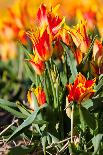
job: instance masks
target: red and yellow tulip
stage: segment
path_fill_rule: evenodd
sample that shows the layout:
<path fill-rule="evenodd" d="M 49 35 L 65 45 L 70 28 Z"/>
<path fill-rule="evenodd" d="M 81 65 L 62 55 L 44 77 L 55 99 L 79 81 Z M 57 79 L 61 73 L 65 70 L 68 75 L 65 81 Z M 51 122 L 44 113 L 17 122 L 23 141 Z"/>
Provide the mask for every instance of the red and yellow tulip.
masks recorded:
<path fill-rule="evenodd" d="M 90 61 L 91 71 L 92 75 L 97 77 L 101 74 L 103 74 L 103 47 L 102 42 L 97 39 L 96 39 L 94 43 L 93 50 L 93 57 L 91 63 Z"/>
<path fill-rule="evenodd" d="M 93 95 L 95 91 L 93 88 L 96 81 L 95 77 L 93 80 L 86 80 L 86 78 L 80 73 L 79 73 L 76 78 L 74 82 L 74 85 L 72 84 L 67 85 L 68 93 L 69 93 L 68 96 L 68 100 L 69 102 L 73 101 L 78 103 L 79 104 L 83 101 L 87 99 Z"/>
<path fill-rule="evenodd" d="M 81 21 L 79 25 L 78 23 L 76 26 L 69 30 L 71 36 L 77 48 L 80 47 L 80 49 L 82 53 L 86 53 L 88 48 L 89 48 L 90 42 L 90 40 L 87 34 L 86 29 L 86 22 Z"/>
<path fill-rule="evenodd" d="M 43 30 L 39 30 L 37 34 L 36 32 L 36 34 L 31 32 L 32 33 L 27 33 L 28 37 L 29 36 L 33 43 L 34 49 L 34 50 L 38 56 L 40 60 L 45 61 L 47 61 L 52 55 L 53 51 L 51 39 L 51 35 L 49 34 L 47 29 L 45 29 L 42 33 L 41 35 L 41 31 Z"/>
<path fill-rule="evenodd" d="M 102 42 L 96 39 L 94 43 L 93 50 L 93 58 L 96 64 L 100 67 L 102 64 L 103 66 L 103 47 Z"/>
<path fill-rule="evenodd" d="M 44 72 L 45 68 L 45 65 L 43 61 L 42 61 L 38 58 L 37 54 L 33 54 L 35 55 L 30 54 L 30 59 L 28 61 L 31 65 L 35 71 L 36 73 L 36 74 L 40 75 Z"/>
<path fill-rule="evenodd" d="M 57 11 L 59 7 L 59 6 L 58 4 L 55 8 L 51 8 L 51 10 L 47 9 L 47 7 L 43 4 L 42 3 L 37 13 L 38 22 L 40 27 L 43 27 L 48 26 L 48 28 L 53 37 L 56 35 L 62 26 L 65 20 L 64 18 L 60 18 L 57 14 Z"/>
<path fill-rule="evenodd" d="M 33 93 L 35 95 L 38 103 L 38 106 L 40 106 L 46 103 L 46 96 L 44 90 L 40 87 L 35 88 L 37 89 L 33 88 L 28 91 L 27 97 L 28 101 L 28 102 L 30 106 L 31 109 L 34 110 L 35 110 L 34 106 Z"/>

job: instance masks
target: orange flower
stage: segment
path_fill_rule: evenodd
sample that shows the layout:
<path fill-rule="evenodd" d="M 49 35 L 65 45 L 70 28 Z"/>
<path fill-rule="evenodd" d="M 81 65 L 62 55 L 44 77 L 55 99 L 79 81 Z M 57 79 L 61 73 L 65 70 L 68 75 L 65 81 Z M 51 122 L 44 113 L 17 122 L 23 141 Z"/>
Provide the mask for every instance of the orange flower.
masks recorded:
<path fill-rule="evenodd" d="M 88 27 L 92 29 L 93 29 L 93 28 L 96 24 L 96 12 L 91 10 L 88 10 L 88 11 L 84 13 L 84 17 L 87 21 L 88 23 Z"/>
<path fill-rule="evenodd" d="M 79 105 L 82 101 L 83 101 L 87 99 L 93 95 L 95 91 L 93 88 L 94 85 L 96 81 L 96 78 L 95 78 L 92 80 L 86 80 L 86 78 L 80 73 L 79 73 L 76 78 L 74 82 L 74 85 L 71 84 L 67 85 L 68 93 L 69 91 L 68 100 L 69 102 L 73 101 L 78 102 Z"/>
<path fill-rule="evenodd" d="M 59 6 L 58 4 L 55 8 L 51 8 L 51 10 L 48 10 L 44 4 L 42 4 L 39 9 L 37 13 L 38 22 L 40 27 L 43 27 L 48 26 L 49 30 L 52 35 L 53 36 L 57 34 L 61 27 L 64 22 L 64 18 L 62 19 L 57 15 L 55 14 L 57 14 L 57 10 Z"/>
<path fill-rule="evenodd" d="M 88 36 L 87 37 L 86 28 L 86 22 L 81 21 L 81 22 L 79 25 L 78 23 L 76 27 L 75 25 L 75 27 L 71 29 L 69 27 L 69 32 L 77 48 L 80 47 L 80 49 L 82 53 L 86 53 L 90 45 L 90 40 Z"/>
<path fill-rule="evenodd" d="M 31 11 L 29 9 L 31 8 L 29 4 L 30 3 L 25 0 L 21 0 L 23 1 L 17 0 L 19 1 L 15 1 L 15 3 L 8 8 L 7 11 L 7 16 L 8 17 L 4 18 L 3 23 L 4 29 L 5 27 L 11 29 L 14 38 L 12 39 L 21 40 L 23 44 L 26 44 L 27 40 L 25 32 L 28 28 L 29 29 L 30 26 L 34 24 L 33 18 L 34 12 L 33 12 L 31 16 Z"/>
<path fill-rule="evenodd" d="M 96 66 L 100 66 L 99 67 L 103 65 L 103 46 L 101 41 L 100 43 L 100 41 L 96 39 L 93 47 L 93 54 L 94 62 L 98 65 Z"/>
<path fill-rule="evenodd" d="M 34 49 L 40 60 L 41 59 L 43 61 L 47 61 L 52 55 L 53 52 L 51 40 L 51 36 L 48 32 L 46 28 L 42 33 L 42 30 L 39 30 L 35 35 L 33 32 L 29 33 L 28 31 L 27 35 L 29 36 L 33 43 Z"/>
<path fill-rule="evenodd" d="M 82 10 L 78 9 L 76 14 L 77 18 L 78 21 L 83 20 L 85 19 L 87 22 L 87 29 L 89 29 L 93 31 L 93 30 L 95 27 L 97 22 L 96 15 L 96 10 L 91 10 L 93 9 L 89 8 L 85 10 Z"/>
<path fill-rule="evenodd" d="M 34 110 L 34 106 L 33 93 L 36 97 L 38 102 L 38 106 L 40 106 L 46 103 L 46 96 L 44 91 L 41 87 L 37 87 L 36 89 L 33 88 L 29 90 L 27 96 L 28 102 L 30 106 L 31 109 Z"/>
<path fill-rule="evenodd" d="M 37 55 L 38 54 L 31 55 L 33 54 L 30 54 L 30 58 L 32 59 L 28 60 L 31 65 L 37 74 L 40 75 L 44 72 L 45 68 L 45 66 L 44 62 L 39 59 Z"/>
<path fill-rule="evenodd" d="M 0 43 L 0 60 L 4 61 L 5 62 L 9 60 L 15 59 L 17 55 L 17 49 L 15 44 L 12 40 L 8 41 L 10 40 L 6 41 L 6 40 L 2 43 Z"/>
<path fill-rule="evenodd" d="M 9 20 L 5 21 L 4 23 L 4 27 L 6 27 L 10 28 L 13 32 L 13 34 L 15 38 L 13 39 L 20 39 L 25 45 L 26 41 L 26 37 L 25 33 L 26 25 L 25 26 L 22 19 L 24 19 L 15 14 L 15 13 L 10 7 L 9 12 L 9 17 L 10 15 Z"/>
<path fill-rule="evenodd" d="M 47 9 L 45 5 L 41 4 L 39 8 L 37 13 L 38 23 L 40 27 L 44 27 L 42 26 L 47 25 Z"/>
<path fill-rule="evenodd" d="M 83 54 L 80 50 L 80 48 L 78 48 L 74 51 L 74 55 L 76 59 L 78 65 L 79 64 L 80 64 L 83 58 Z"/>

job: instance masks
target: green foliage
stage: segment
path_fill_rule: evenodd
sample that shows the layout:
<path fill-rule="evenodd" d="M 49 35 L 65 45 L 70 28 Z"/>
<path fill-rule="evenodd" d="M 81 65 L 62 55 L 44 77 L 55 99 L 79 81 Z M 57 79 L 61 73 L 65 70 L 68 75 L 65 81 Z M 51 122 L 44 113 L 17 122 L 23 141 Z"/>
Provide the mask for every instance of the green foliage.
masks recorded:
<path fill-rule="evenodd" d="M 96 127 L 96 121 L 94 116 L 90 114 L 90 113 L 87 109 L 82 106 L 79 107 L 80 118 L 82 129 L 85 130 L 85 122 L 93 131 Z"/>
<path fill-rule="evenodd" d="M 68 46 L 64 43 L 62 41 L 62 44 L 66 53 L 67 57 L 67 63 L 70 68 L 70 69 L 72 76 L 73 81 L 74 81 L 78 73 L 77 70 L 77 66 L 76 61 L 72 52 Z"/>

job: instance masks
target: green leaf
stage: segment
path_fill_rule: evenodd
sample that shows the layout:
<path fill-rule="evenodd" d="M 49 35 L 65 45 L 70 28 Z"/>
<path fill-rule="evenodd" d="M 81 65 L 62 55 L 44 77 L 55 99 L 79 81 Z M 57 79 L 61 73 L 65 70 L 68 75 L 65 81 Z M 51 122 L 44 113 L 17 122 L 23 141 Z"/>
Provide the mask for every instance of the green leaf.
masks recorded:
<path fill-rule="evenodd" d="M 49 104 L 49 95 L 47 85 L 47 79 L 49 77 L 47 77 L 45 72 L 44 81 L 44 89 L 46 96 L 47 104 Z"/>
<path fill-rule="evenodd" d="M 19 155 L 17 154 L 22 155 L 28 155 L 26 154 L 30 153 L 31 149 L 25 146 L 15 146 L 17 147 L 13 147 L 9 150 L 8 155 Z"/>
<path fill-rule="evenodd" d="M 35 83 L 35 75 L 31 70 L 26 62 L 24 63 L 25 65 L 25 67 L 27 74 L 31 81 Z"/>
<path fill-rule="evenodd" d="M 51 143 L 51 138 L 48 134 L 47 139 L 47 141 L 50 146 Z"/>
<path fill-rule="evenodd" d="M 79 108 L 80 120 L 84 130 L 85 126 L 85 123 L 92 129 L 94 130 L 96 127 L 96 121 L 94 117 L 89 111 L 89 109 L 88 111 L 85 107 L 81 106 Z"/>
<path fill-rule="evenodd" d="M 60 78 L 63 85 L 65 86 L 67 82 L 67 76 L 65 72 L 60 72 Z"/>
<path fill-rule="evenodd" d="M 92 142 L 94 147 L 94 150 L 93 155 L 96 155 L 97 151 L 98 152 L 100 145 L 101 139 L 102 141 L 103 134 L 99 134 L 97 135 L 92 138 Z"/>
<path fill-rule="evenodd" d="M 99 82 L 97 86 L 95 88 L 96 91 L 94 95 L 96 95 L 98 92 L 103 86 L 103 77 Z"/>
<path fill-rule="evenodd" d="M 44 125 L 44 124 L 48 124 L 48 122 L 47 121 L 35 119 L 35 121 L 33 121 L 33 124 Z"/>
<path fill-rule="evenodd" d="M 13 133 L 8 139 L 7 142 L 11 140 L 10 139 L 14 136 L 24 128 L 28 126 L 33 123 L 33 122 L 36 118 L 37 115 L 40 110 L 41 109 L 47 106 L 45 105 L 42 106 L 36 110 L 23 122 Z"/>
<path fill-rule="evenodd" d="M 24 105 L 19 102 L 17 102 L 17 106 L 21 112 L 23 114 L 27 116 L 31 115 L 30 114 L 27 110 L 24 106 L 22 106 Z"/>
<path fill-rule="evenodd" d="M 46 155 L 46 146 L 47 138 L 45 134 L 41 139 L 43 148 L 44 155 Z"/>
<path fill-rule="evenodd" d="M 100 111 L 99 112 L 103 109 L 103 97 L 97 97 L 92 99 L 93 101 L 93 105 L 92 110 L 96 111 Z"/>
<path fill-rule="evenodd" d="M 87 109 L 93 106 L 93 101 L 90 99 L 87 100 L 83 102 L 82 101 L 82 106 L 86 108 Z"/>
<path fill-rule="evenodd" d="M 52 140 L 52 143 L 56 143 L 59 142 L 59 139 L 50 133 L 48 133 L 50 136 Z M 61 148 L 62 147 L 61 144 L 58 144 L 58 147 Z"/>
<path fill-rule="evenodd" d="M 73 79 L 74 81 L 78 73 L 77 70 L 77 65 L 76 61 L 74 57 L 74 54 L 73 53 L 67 45 L 63 42 L 62 43 L 62 44 L 66 53 L 67 53 L 67 61 L 69 65 Z"/>
<path fill-rule="evenodd" d="M 0 99 L 0 104 L 1 104 L 12 107 L 18 107 L 15 105 L 17 104 L 3 99 Z"/>
<path fill-rule="evenodd" d="M 17 47 L 21 50 L 18 51 L 23 52 L 25 52 L 26 58 L 29 59 L 30 58 L 29 54 L 33 52 L 29 50 L 31 49 L 28 50 L 25 45 L 24 45 L 19 41 L 17 45 L 19 46 Z"/>
<path fill-rule="evenodd" d="M 15 110 L 10 107 L 6 106 L 7 105 L 0 104 L 0 107 L 5 110 L 9 112 L 13 115 L 19 118 L 27 118 L 27 116 L 23 114 L 22 113 Z"/>

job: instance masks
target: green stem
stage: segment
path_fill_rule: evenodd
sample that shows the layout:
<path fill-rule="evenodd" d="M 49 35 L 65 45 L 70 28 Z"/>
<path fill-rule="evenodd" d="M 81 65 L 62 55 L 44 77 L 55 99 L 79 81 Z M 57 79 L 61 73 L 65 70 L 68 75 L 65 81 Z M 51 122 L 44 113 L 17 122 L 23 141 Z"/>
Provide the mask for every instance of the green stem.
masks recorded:
<path fill-rule="evenodd" d="M 44 79 L 44 88 L 46 95 L 47 104 L 51 103 L 49 101 L 49 97 L 47 89 L 46 77 L 46 73 L 45 72 Z"/>
<path fill-rule="evenodd" d="M 71 143 L 73 143 L 73 118 L 74 108 L 74 104 L 72 105 L 71 118 Z"/>
<path fill-rule="evenodd" d="M 48 73 L 50 80 L 53 94 L 54 100 L 54 108 L 58 107 L 56 105 L 56 94 L 53 81 L 52 78 L 50 71 L 50 69 L 47 61 L 46 64 L 46 65 Z"/>

